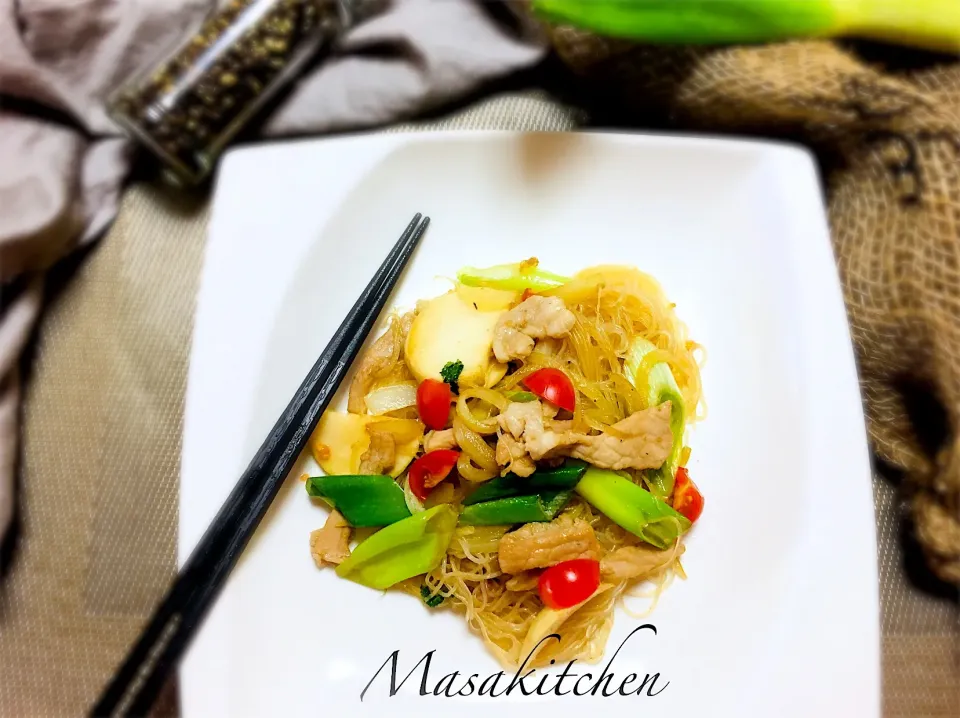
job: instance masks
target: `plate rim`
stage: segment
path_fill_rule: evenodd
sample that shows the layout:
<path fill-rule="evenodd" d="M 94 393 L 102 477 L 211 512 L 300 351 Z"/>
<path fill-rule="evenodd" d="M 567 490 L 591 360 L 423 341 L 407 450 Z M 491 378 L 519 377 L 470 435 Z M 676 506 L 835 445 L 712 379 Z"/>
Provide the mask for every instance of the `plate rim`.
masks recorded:
<path fill-rule="evenodd" d="M 485 139 L 508 141 L 527 135 L 566 135 L 566 132 L 525 132 L 501 130 L 470 130 L 452 131 L 432 130 L 388 133 L 357 132 L 334 137 L 293 139 L 234 148 L 224 156 L 211 199 L 211 210 L 196 307 L 185 396 L 181 459 L 181 486 L 186 482 L 194 460 L 194 445 L 200 441 L 193 427 L 204 422 L 197 414 L 203 406 L 197 403 L 203 376 L 197 376 L 204 364 L 198 360 L 198 352 L 208 352 L 210 315 L 217 315 L 219 272 L 225 271 L 220 257 L 226 238 L 216 234 L 218 207 L 245 165 L 261 163 L 265 155 L 297 151 L 305 146 L 323 147 L 342 150 L 360 147 L 388 150 L 410 144 L 467 139 Z M 785 158 L 807 176 L 804 180 L 805 190 L 816 194 L 819 214 L 817 221 L 822 227 L 833 268 L 830 294 L 839 296 L 839 307 L 842 313 L 845 354 L 843 360 L 853 372 L 853 383 L 858 402 L 859 429 L 862 436 L 862 449 L 866 454 L 866 486 L 863 493 L 871 495 L 872 469 L 854 347 L 829 230 L 823 186 L 812 151 L 805 146 L 786 141 L 681 133 L 636 133 L 624 131 L 576 132 L 595 140 L 624 142 L 641 146 L 662 145 L 678 147 L 705 146 L 720 149 L 755 152 L 761 158 L 771 156 Z M 871 520 L 871 541 L 874 548 L 872 606 L 868 609 L 876 616 L 875 645 L 871 650 L 875 657 L 873 673 L 876 686 L 876 704 L 879 711 L 880 662 L 879 593 L 875 519 Z M 193 520 L 189 506 L 184 506 L 182 489 L 178 501 L 178 567 L 187 555 L 183 540 L 186 525 Z M 181 680 L 180 689 L 181 705 L 186 715 L 189 702 Z M 317 219 L 318 227 L 323 227 L 330 216 L 322 212 Z M 832 296 L 828 303 L 837 305 Z"/>

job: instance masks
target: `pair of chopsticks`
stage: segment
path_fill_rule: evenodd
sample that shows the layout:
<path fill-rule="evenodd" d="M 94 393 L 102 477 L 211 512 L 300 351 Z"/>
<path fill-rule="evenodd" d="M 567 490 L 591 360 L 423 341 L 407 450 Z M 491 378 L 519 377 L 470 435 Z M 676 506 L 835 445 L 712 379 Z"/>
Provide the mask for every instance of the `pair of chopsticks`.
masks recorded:
<path fill-rule="evenodd" d="M 196 547 L 139 638 L 92 709 L 91 716 L 141 716 L 146 714 L 215 600 L 238 559 L 289 472 L 369 334 L 430 221 L 417 213 L 323 351 Z"/>

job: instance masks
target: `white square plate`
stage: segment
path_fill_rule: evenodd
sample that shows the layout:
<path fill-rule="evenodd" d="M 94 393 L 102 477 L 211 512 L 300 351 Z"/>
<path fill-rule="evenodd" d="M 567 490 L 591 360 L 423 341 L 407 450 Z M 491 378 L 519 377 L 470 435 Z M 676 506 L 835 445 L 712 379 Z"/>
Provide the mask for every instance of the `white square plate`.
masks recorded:
<path fill-rule="evenodd" d="M 706 496 L 706 511 L 689 539 L 684 564 L 689 580 L 673 582 L 648 620 L 658 631 L 634 636 L 611 665 L 614 689 L 629 673 L 659 675 L 656 696 L 522 696 L 420 697 L 420 668 L 393 698 L 387 669 L 379 674 L 361 703 L 360 693 L 395 649 L 401 678 L 430 650 L 429 690 L 452 671 L 486 677 L 500 668 L 457 616 L 429 611 L 409 596 L 377 593 L 315 568 L 308 551 L 308 533 L 322 524 L 325 514 L 310 503 L 294 470 L 240 563 L 181 668 L 183 710 L 187 717 L 411 714 L 530 716 L 531 709 L 578 717 L 584 708 L 675 718 L 715 716 L 875 716 L 879 714 L 879 639 L 876 558 L 869 461 L 852 349 L 814 163 L 801 149 L 764 143 L 634 135 L 466 133 L 370 136 L 269 145 L 234 152 L 226 158 L 218 181 L 195 330 L 185 422 L 180 513 L 180 559 L 184 560 L 336 327 L 415 211 L 434 220 L 394 297 L 401 306 L 446 290 L 443 279 L 464 265 L 489 265 L 537 256 L 544 267 L 565 274 L 598 263 L 633 264 L 657 277 L 709 357 L 702 375 L 709 417 L 693 430 L 691 473 Z M 602 664 L 574 668 L 595 675 L 638 622 L 620 611 Z"/>

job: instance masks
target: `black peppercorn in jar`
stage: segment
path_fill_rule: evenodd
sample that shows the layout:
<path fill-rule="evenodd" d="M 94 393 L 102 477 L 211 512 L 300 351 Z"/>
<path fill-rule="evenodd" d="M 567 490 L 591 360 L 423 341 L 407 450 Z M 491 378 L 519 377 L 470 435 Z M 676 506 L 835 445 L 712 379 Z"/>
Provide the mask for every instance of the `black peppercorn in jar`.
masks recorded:
<path fill-rule="evenodd" d="M 221 9 L 204 21 L 198 31 L 159 64 L 128 82 L 113 95 L 107 105 L 114 120 L 161 158 L 176 181 L 192 185 L 204 179 L 227 144 L 275 92 L 292 79 L 315 53 L 331 42 L 349 22 L 346 0 L 228 0 Z"/>

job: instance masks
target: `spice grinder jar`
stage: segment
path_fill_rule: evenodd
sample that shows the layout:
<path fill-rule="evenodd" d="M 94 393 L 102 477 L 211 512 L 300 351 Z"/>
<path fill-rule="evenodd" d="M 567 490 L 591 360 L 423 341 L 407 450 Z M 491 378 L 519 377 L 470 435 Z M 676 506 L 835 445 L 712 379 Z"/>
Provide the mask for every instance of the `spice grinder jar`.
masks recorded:
<path fill-rule="evenodd" d="M 196 32 L 161 61 L 122 85 L 107 102 L 112 119 L 163 160 L 167 177 L 180 184 L 197 184 L 207 177 L 223 149 L 276 92 L 296 76 L 316 53 L 331 43 L 351 23 L 348 0 L 231 0 L 205 20 Z"/>

